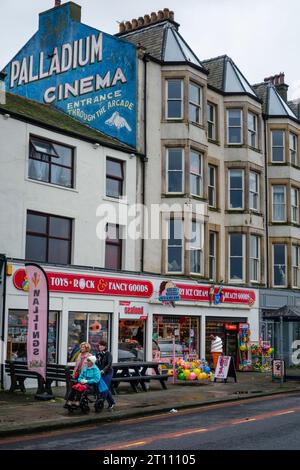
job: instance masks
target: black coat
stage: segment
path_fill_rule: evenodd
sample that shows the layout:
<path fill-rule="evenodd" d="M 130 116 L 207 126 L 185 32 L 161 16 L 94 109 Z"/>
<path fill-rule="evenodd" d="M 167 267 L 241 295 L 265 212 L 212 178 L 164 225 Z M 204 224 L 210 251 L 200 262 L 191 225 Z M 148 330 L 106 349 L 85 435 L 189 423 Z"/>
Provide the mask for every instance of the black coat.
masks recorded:
<path fill-rule="evenodd" d="M 104 372 L 104 375 L 108 374 L 112 372 L 113 372 L 112 365 L 112 354 L 108 351 L 107 350 L 103 352 L 98 352 L 96 355 L 97 361 L 96 359 L 96 364 L 100 370 Z"/>

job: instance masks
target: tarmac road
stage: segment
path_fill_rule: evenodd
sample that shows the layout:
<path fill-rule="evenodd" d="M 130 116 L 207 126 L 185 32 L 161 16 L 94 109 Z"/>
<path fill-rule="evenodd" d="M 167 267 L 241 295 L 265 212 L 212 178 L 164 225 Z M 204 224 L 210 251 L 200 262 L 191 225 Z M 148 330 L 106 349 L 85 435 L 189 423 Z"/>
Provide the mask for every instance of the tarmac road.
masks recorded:
<path fill-rule="evenodd" d="M 131 419 L 115 422 L 57 431 L 33 435 L 4 438 L 0 440 L 0 450 L 101 450 L 202 450 L 255 450 L 300 450 L 300 394 L 290 394 L 283 396 L 256 398 L 240 402 L 225 403 L 184 410 L 174 413 L 163 413 L 158 415 Z"/>

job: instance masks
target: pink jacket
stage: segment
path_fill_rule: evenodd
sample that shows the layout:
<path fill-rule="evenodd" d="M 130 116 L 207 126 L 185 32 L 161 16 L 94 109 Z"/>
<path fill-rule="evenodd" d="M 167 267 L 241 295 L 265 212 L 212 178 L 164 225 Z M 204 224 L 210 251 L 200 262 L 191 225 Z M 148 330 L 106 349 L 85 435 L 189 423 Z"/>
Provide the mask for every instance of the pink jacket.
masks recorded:
<path fill-rule="evenodd" d="M 84 368 L 87 367 L 87 359 L 91 354 L 88 352 L 83 354 L 81 353 L 79 354 L 76 360 L 75 368 L 74 369 L 73 375 L 74 377 L 77 372 L 78 376 Z"/>

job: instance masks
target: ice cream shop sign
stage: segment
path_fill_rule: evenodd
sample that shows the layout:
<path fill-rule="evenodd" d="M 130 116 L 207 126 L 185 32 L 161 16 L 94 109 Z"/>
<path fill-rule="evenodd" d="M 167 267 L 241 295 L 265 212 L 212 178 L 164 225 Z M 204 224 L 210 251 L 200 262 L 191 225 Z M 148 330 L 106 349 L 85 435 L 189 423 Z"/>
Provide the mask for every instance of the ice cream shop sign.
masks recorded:
<path fill-rule="evenodd" d="M 69 2 L 63 5 L 40 14 L 39 30 L 5 68 L 7 91 L 47 104 L 51 104 L 79 121 L 135 147 L 136 143 L 136 50 L 133 45 L 80 23 L 81 11 L 79 5 Z"/>

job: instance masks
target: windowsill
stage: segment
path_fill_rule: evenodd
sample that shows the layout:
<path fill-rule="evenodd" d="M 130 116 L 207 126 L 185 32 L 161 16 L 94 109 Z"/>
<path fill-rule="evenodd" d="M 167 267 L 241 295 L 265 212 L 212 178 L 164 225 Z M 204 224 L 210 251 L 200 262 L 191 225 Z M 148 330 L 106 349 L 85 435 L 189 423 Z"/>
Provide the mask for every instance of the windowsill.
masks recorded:
<path fill-rule="evenodd" d="M 280 289 L 287 289 L 287 285 L 283 286 L 272 285 L 273 288 Z"/>
<path fill-rule="evenodd" d="M 190 124 L 203 130 L 205 130 L 205 126 L 201 123 L 198 123 L 193 121 L 189 121 L 189 125 Z"/>
<path fill-rule="evenodd" d="M 186 195 L 190 198 L 200 201 L 208 203 L 207 202 L 208 200 L 202 196 L 200 196 L 192 194 L 191 194 Z"/>
<path fill-rule="evenodd" d="M 161 197 L 170 198 L 179 197 L 184 198 L 182 197 L 187 197 L 189 196 L 185 193 L 161 193 Z"/>
<path fill-rule="evenodd" d="M 57 189 L 64 190 L 72 192 L 79 193 L 79 191 L 75 188 L 71 188 L 54 184 L 41 181 L 25 177 L 25 181 L 32 183 L 39 184 L 43 186 L 45 186 Z"/>
<path fill-rule="evenodd" d="M 241 143 L 236 143 L 238 144 L 225 144 L 225 148 L 246 148 L 245 144 Z"/>
<path fill-rule="evenodd" d="M 208 206 L 208 210 L 214 212 L 221 213 L 221 209 L 211 206 Z"/>
<path fill-rule="evenodd" d="M 214 139 L 208 138 L 208 142 L 218 146 L 222 145 L 220 143 L 220 141 Z"/>
<path fill-rule="evenodd" d="M 280 166 L 289 166 L 287 162 L 279 162 L 269 161 L 269 165 Z"/>
<path fill-rule="evenodd" d="M 229 214 L 244 214 L 248 212 L 244 209 L 229 209 L 224 211 L 226 212 L 224 213 Z"/>
<path fill-rule="evenodd" d="M 253 209 L 249 209 L 249 214 L 251 215 L 255 215 L 261 217 L 263 217 L 263 213 L 255 210 Z"/>
<path fill-rule="evenodd" d="M 286 225 L 286 226 L 291 225 L 286 221 L 273 221 L 272 220 L 271 225 L 275 226 L 279 226 Z"/>
<path fill-rule="evenodd" d="M 129 203 L 127 199 L 126 200 L 121 198 L 115 198 L 107 196 L 103 196 L 102 199 L 106 201 L 112 202 L 118 204 L 129 205 Z"/>
<path fill-rule="evenodd" d="M 246 283 L 246 281 L 244 280 L 234 280 L 230 279 L 229 282 L 230 283 L 236 285 L 245 285 Z"/>
<path fill-rule="evenodd" d="M 248 144 L 248 148 L 253 151 L 257 153 L 262 154 L 262 152 L 259 148 L 253 147 L 249 145 Z"/>
<path fill-rule="evenodd" d="M 166 275 L 171 276 L 182 276 L 185 274 L 182 272 L 168 272 L 167 270 Z"/>
<path fill-rule="evenodd" d="M 186 120 L 182 117 L 180 118 L 166 118 L 162 120 L 162 123 L 186 123 Z"/>
<path fill-rule="evenodd" d="M 295 169 L 300 170 L 300 166 L 292 163 L 291 162 L 290 166 Z"/>

